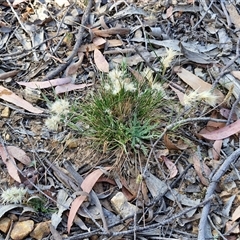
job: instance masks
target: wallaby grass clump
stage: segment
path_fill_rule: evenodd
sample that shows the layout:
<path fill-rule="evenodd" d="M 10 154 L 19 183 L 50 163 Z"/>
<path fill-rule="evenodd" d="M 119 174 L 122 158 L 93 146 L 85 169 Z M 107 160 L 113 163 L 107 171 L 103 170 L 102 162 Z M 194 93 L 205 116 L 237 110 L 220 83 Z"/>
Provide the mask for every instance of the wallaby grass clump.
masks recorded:
<path fill-rule="evenodd" d="M 120 68 L 110 71 L 109 74 L 103 77 L 100 88 L 92 95 L 82 103 L 73 106 L 71 113 L 72 113 L 70 124 L 73 128 L 77 129 L 76 124 L 82 123 L 82 131 L 96 143 L 101 148 L 105 151 L 120 148 L 125 152 L 142 150 L 145 155 L 147 154 L 147 149 L 145 145 L 145 141 L 155 138 L 159 135 L 158 126 L 161 117 L 157 110 L 166 103 L 166 94 L 162 85 L 158 80 L 153 78 L 153 72 L 147 67 L 141 74 L 141 79 L 136 79 L 128 70 L 127 66 L 123 64 Z"/>

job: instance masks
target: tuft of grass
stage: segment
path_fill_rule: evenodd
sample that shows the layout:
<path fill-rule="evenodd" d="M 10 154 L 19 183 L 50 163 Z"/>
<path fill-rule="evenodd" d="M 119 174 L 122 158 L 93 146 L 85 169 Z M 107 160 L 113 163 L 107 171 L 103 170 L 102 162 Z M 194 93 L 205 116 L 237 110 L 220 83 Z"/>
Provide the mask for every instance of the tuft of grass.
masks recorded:
<path fill-rule="evenodd" d="M 108 150 L 120 148 L 126 152 L 142 150 L 144 154 L 147 154 L 147 148 L 145 147 L 145 143 L 152 138 L 155 138 L 159 135 L 158 128 L 160 116 L 156 111 L 165 103 L 165 93 L 161 84 L 161 83 L 155 80 L 151 76 L 151 81 L 149 81 L 149 73 L 148 76 L 143 75 L 144 81 L 140 81 L 132 76 L 127 70 L 127 67 L 123 65 L 121 68 L 112 70 L 101 82 L 101 87 L 83 103 L 76 104 L 72 107 L 69 126 L 80 131 L 89 137 L 101 148 L 107 147 Z M 81 128 L 78 127 L 80 122 Z"/>

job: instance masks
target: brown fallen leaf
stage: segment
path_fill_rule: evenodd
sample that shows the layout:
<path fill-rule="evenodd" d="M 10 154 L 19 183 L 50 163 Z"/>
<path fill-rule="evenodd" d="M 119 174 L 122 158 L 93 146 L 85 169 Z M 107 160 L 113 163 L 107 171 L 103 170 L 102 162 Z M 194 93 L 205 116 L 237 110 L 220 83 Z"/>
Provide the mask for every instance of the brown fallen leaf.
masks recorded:
<path fill-rule="evenodd" d="M 78 52 L 78 54 L 79 60 L 77 62 L 73 62 L 69 65 L 65 71 L 65 75 L 68 77 L 73 77 L 73 75 L 75 75 L 77 71 L 82 64 L 82 62 L 84 58 L 84 53 L 80 52 Z"/>
<path fill-rule="evenodd" d="M 181 141 L 179 141 L 176 143 L 174 143 L 169 139 L 168 134 L 165 134 L 164 137 L 164 143 L 167 148 L 167 149 L 172 150 L 184 150 L 188 148 L 188 145 Z"/>
<path fill-rule="evenodd" d="M 3 73 L 0 74 L 0 80 L 2 80 L 6 79 L 10 77 L 12 77 L 18 74 L 19 72 L 19 70 L 15 70 L 11 71 Z"/>
<path fill-rule="evenodd" d="M 177 175 L 178 171 L 178 170 L 175 164 L 165 156 L 162 156 L 161 158 L 164 162 L 169 171 L 169 175 L 168 179 L 172 179 L 173 178 Z"/>
<path fill-rule="evenodd" d="M 31 164 L 31 160 L 30 159 L 23 150 L 17 147 L 13 146 L 8 146 L 6 147 L 9 154 L 16 159 L 22 163 L 26 165 L 27 165 Z"/>
<path fill-rule="evenodd" d="M 94 61 L 98 69 L 102 72 L 109 72 L 109 65 L 102 53 L 97 49 L 95 49 L 94 52 Z"/>
<path fill-rule="evenodd" d="M 224 139 L 239 132 L 240 130 L 240 119 L 235 122 L 231 124 L 219 129 L 208 133 L 200 134 L 203 137 L 210 140 L 219 140 Z"/>
<path fill-rule="evenodd" d="M 180 102 L 182 106 L 185 106 L 184 101 L 184 93 L 180 91 L 176 88 L 174 88 L 174 87 L 170 85 L 170 87 L 177 95 Z"/>
<path fill-rule="evenodd" d="M 103 38 L 99 37 L 95 37 L 93 40 L 94 45 L 99 46 L 100 46 L 106 43 L 106 40 Z"/>
<path fill-rule="evenodd" d="M 115 35 L 117 34 L 121 35 L 125 35 L 129 34 L 130 30 L 131 29 L 123 28 L 112 28 L 100 30 L 95 28 L 96 29 L 91 29 L 94 34 L 98 36 L 105 37 L 111 37 L 111 35 Z"/>
<path fill-rule="evenodd" d="M 82 191 L 89 194 L 95 184 L 104 172 L 102 171 L 104 170 L 106 171 L 111 169 L 113 167 L 104 167 L 103 170 L 99 169 L 96 170 L 87 176 L 84 180 L 81 185 Z M 68 233 L 70 233 L 70 229 L 72 225 L 74 218 L 79 208 L 87 196 L 85 195 L 83 195 L 78 197 L 72 202 L 68 218 L 67 229 L 68 229 Z"/>
<path fill-rule="evenodd" d="M 48 81 L 40 82 L 16 82 L 20 85 L 28 87 L 34 89 L 43 89 L 52 87 L 66 84 L 71 82 L 72 79 L 69 77 L 65 77 L 67 78 L 63 78 L 53 79 Z"/>
<path fill-rule="evenodd" d="M 75 90 L 84 89 L 87 87 L 94 85 L 92 84 L 94 83 L 88 84 L 77 84 L 69 83 L 67 84 L 61 85 L 56 87 L 55 89 L 55 93 L 58 94 L 67 92 Z"/>
<path fill-rule="evenodd" d="M 42 113 L 43 111 L 35 107 L 31 104 L 20 97 L 16 95 L 16 94 L 4 87 L 0 86 L 0 98 L 6 101 L 14 104 L 20 107 L 25 109 L 30 112 L 38 114 Z"/>
<path fill-rule="evenodd" d="M 215 160 L 219 160 L 220 156 L 220 154 L 222 146 L 223 140 L 216 140 L 213 145 L 212 152 L 214 161 Z"/>
<path fill-rule="evenodd" d="M 189 161 L 193 163 L 194 167 L 195 170 L 200 180 L 203 185 L 208 186 L 209 184 L 208 176 L 209 177 L 211 173 L 211 172 L 210 168 L 202 161 L 200 161 L 199 156 L 198 158 L 197 154 L 194 154 L 190 157 Z"/>
<path fill-rule="evenodd" d="M 9 156 L 3 146 L 0 146 L 0 155 L 7 168 L 9 175 L 16 181 L 20 183 L 21 183 L 21 179 L 20 179 L 16 165 L 16 163 L 14 159 L 9 153 Z"/>
<path fill-rule="evenodd" d="M 240 218 L 240 206 L 238 206 L 235 210 L 232 215 L 232 222 L 234 222 L 238 219 Z"/>

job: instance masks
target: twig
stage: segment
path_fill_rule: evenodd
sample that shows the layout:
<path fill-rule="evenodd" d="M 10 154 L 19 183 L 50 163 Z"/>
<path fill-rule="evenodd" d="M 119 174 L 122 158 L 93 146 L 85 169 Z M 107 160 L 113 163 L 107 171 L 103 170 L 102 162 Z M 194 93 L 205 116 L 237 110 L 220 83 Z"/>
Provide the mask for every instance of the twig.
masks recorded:
<path fill-rule="evenodd" d="M 240 99 L 240 93 L 238 97 L 232 105 L 232 107 L 229 114 L 226 125 L 229 125 L 232 120 L 232 118 L 234 111 L 236 107 L 239 103 Z"/>
<path fill-rule="evenodd" d="M 220 2 L 221 6 L 226 18 L 227 22 L 228 29 L 229 28 L 230 28 L 232 24 L 231 20 L 227 11 L 226 7 L 224 3 L 226 1 L 220 0 Z"/>
<path fill-rule="evenodd" d="M 211 219 L 209 215 L 208 218 L 208 219 L 211 225 L 217 232 L 222 238 L 223 240 L 227 240 L 223 235 L 214 224 Z"/>
<path fill-rule="evenodd" d="M 238 41 L 236 47 L 236 56 L 230 61 L 229 62 L 221 71 L 217 78 L 215 80 L 212 85 L 212 89 L 215 89 L 219 81 L 227 72 L 226 70 L 238 59 L 240 54 L 239 49 L 240 42 L 240 38 L 239 36 Z"/>
<path fill-rule="evenodd" d="M 176 219 L 177 219 L 189 212 L 201 206 L 206 204 L 214 198 L 214 194 L 207 199 L 193 207 L 186 209 L 183 211 L 179 213 L 175 214 L 171 217 L 159 223 L 152 224 L 144 227 L 138 227 L 128 230 L 124 231 L 114 232 L 110 233 L 110 235 L 103 232 L 98 231 L 94 231 L 90 233 L 85 233 L 73 236 L 74 237 L 69 237 L 68 240 L 74 240 L 81 239 L 95 235 L 108 236 L 114 237 L 119 236 L 132 234 L 135 232 L 133 231 L 140 232 L 152 229 L 161 227 L 162 226 L 170 223 Z M 111 228 L 111 226 L 108 227 Z"/>
<path fill-rule="evenodd" d="M 200 19 L 195 25 L 192 29 L 193 30 L 195 30 L 197 27 L 202 21 L 205 17 L 208 12 L 212 6 L 214 2 L 214 0 L 211 0 L 211 4 L 210 2 L 209 6 L 205 11 L 205 12 Z"/>
<path fill-rule="evenodd" d="M 18 21 L 24 31 L 29 35 L 30 35 L 28 31 L 26 29 L 19 17 L 18 15 L 14 9 L 10 1 L 8 0 L 7 1 L 7 2 L 11 9 Z"/>
<path fill-rule="evenodd" d="M 231 163 L 235 162 L 238 158 L 240 155 L 240 149 L 238 149 L 235 151 L 227 158 L 225 160 L 218 170 L 217 171 L 213 176 L 209 185 L 206 192 L 205 199 L 209 199 L 209 197 L 213 194 L 220 179 L 223 175 L 228 169 Z M 210 208 L 211 203 L 210 201 L 203 207 L 202 214 L 199 225 L 199 229 L 198 240 L 202 240 L 205 239 L 205 231 L 207 223 L 207 220 Z"/>
<path fill-rule="evenodd" d="M 135 50 L 138 55 L 143 59 L 145 63 L 152 71 L 156 72 L 156 71 L 152 66 L 145 58 L 138 49 L 137 47 L 134 47 Z"/>
<path fill-rule="evenodd" d="M 86 8 L 81 21 L 81 25 L 79 28 L 78 33 L 76 37 L 76 42 L 72 51 L 71 55 L 66 59 L 66 63 L 60 65 L 54 70 L 48 73 L 44 79 L 42 80 L 45 81 L 53 78 L 68 67 L 72 61 L 74 57 L 77 53 L 82 43 L 83 35 L 85 29 L 85 25 L 87 24 L 88 19 L 92 5 L 92 0 L 88 0 L 88 4 Z"/>
<path fill-rule="evenodd" d="M 204 117 L 200 118 L 190 118 L 181 120 L 177 122 L 171 124 L 167 126 L 159 137 L 154 143 L 151 148 L 150 153 L 149 153 L 146 165 L 144 169 L 143 174 L 145 174 L 147 170 L 148 162 L 149 162 L 155 148 L 159 142 L 161 140 L 168 130 L 170 130 L 178 126 L 183 125 L 190 122 L 203 121 L 207 121 L 222 122 L 226 122 L 226 120 L 221 119 L 217 119 L 209 117 Z"/>

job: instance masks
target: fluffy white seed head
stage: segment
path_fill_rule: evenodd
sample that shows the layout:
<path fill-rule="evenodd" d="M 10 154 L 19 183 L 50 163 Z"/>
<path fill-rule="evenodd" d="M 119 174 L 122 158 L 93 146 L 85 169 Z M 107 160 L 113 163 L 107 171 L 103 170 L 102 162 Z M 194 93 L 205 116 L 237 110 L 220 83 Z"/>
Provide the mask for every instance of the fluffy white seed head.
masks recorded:
<path fill-rule="evenodd" d="M 15 204 L 18 203 L 22 203 L 23 200 L 27 191 L 27 189 L 14 187 L 12 187 L 5 190 L 3 190 L 1 194 L 1 199 L 2 203 L 11 203 Z"/>
<path fill-rule="evenodd" d="M 48 129 L 52 130 L 57 131 L 59 123 L 60 123 L 61 117 L 58 115 L 54 115 L 50 117 L 51 118 L 46 119 L 45 124 L 46 125 Z"/>
<path fill-rule="evenodd" d="M 69 102 L 67 100 L 63 99 L 59 99 L 57 100 L 52 104 L 50 108 L 51 112 L 58 115 L 67 114 L 69 111 Z"/>

